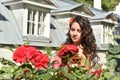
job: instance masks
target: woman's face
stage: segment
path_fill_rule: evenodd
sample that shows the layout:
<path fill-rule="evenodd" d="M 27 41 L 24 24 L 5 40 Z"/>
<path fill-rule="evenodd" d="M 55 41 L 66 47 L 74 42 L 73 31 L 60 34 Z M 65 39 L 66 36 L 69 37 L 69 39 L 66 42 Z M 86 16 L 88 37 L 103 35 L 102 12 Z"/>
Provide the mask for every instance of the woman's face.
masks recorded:
<path fill-rule="evenodd" d="M 75 45 L 79 45 L 81 41 L 81 29 L 78 23 L 76 22 L 74 22 L 71 26 L 70 32 L 70 36 L 72 40 Z"/>

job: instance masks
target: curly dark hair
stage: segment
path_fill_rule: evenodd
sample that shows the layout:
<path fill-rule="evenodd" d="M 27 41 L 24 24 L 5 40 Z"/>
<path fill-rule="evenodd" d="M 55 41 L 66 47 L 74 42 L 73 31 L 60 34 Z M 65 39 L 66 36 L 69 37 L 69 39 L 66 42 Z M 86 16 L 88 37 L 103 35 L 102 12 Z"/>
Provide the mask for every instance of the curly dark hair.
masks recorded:
<path fill-rule="evenodd" d="M 65 43 L 63 44 L 72 44 L 73 42 L 70 36 L 70 31 L 71 25 L 75 22 L 76 22 L 80 25 L 81 29 L 81 35 L 82 39 L 81 44 L 83 47 L 83 53 L 86 57 L 89 56 L 91 60 L 92 59 L 96 57 L 98 57 L 96 53 L 97 49 L 96 42 L 93 32 L 93 30 L 92 29 L 89 21 L 88 18 L 81 16 L 75 16 L 77 17 L 73 17 L 72 21 L 70 21 L 69 27 L 70 25 L 69 32 L 68 31 L 67 35 L 68 36 Z"/>

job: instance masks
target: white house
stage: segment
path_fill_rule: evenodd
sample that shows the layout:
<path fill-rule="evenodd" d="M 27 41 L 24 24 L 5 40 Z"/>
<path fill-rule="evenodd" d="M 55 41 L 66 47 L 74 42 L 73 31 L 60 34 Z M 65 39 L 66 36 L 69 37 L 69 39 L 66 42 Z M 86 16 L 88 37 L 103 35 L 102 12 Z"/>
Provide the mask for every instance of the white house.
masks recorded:
<path fill-rule="evenodd" d="M 0 32 L 0 43 L 3 47 L 0 48 L 0 57 L 3 57 L 11 59 L 12 53 L 11 55 L 12 52 L 7 49 L 3 48 L 6 46 L 13 47 L 13 44 L 21 45 L 25 43 L 27 41 L 29 41 L 29 45 L 35 46 L 41 49 L 44 47 L 48 46 L 55 47 L 55 48 L 58 47 L 65 41 L 66 37 L 66 33 L 69 27 L 69 21 L 70 17 L 72 17 L 76 15 L 80 15 L 86 17 L 90 20 L 94 33 L 98 47 L 99 47 L 99 51 L 103 51 L 107 49 L 102 45 L 107 44 L 113 42 L 113 40 L 111 36 L 115 26 L 117 25 L 117 18 L 115 14 L 113 13 L 106 12 L 99 9 L 94 8 L 89 6 L 87 6 L 84 4 L 77 3 L 72 0 L 2 0 L 2 1 L 0 4 L 0 30 L 2 30 L 2 32 Z"/>

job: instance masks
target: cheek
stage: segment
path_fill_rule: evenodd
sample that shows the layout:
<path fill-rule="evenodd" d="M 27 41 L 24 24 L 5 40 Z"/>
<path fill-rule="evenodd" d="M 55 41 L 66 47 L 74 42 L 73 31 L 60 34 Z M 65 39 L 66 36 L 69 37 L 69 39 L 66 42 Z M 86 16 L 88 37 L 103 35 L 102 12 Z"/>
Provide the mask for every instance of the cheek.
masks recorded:
<path fill-rule="evenodd" d="M 81 33 L 78 33 L 78 36 L 81 36 Z"/>
<path fill-rule="evenodd" d="M 81 33 L 79 33 L 78 36 L 79 39 L 81 39 Z"/>
<path fill-rule="evenodd" d="M 73 34 L 72 31 L 69 32 L 70 36 L 74 35 Z"/>
<path fill-rule="evenodd" d="M 81 38 L 81 34 L 78 34 L 77 37 L 77 42 L 81 42 L 82 36 Z"/>

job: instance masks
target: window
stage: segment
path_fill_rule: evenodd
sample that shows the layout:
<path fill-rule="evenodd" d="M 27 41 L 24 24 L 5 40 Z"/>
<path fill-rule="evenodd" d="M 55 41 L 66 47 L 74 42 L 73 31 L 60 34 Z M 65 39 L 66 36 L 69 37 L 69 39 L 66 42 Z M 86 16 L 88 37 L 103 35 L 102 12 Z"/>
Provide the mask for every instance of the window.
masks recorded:
<path fill-rule="evenodd" d="M 44 21 L 44 19 L 46 15 L 46 13 L 41 11 L 36 10 L 28 9 L 28 14 L 27 27 L 27 35 L 34 35 L 39 36 L 43 36 L 45 26 Z"/>
<path fill-rule="evenodd" d="M 103 43 L 111 43 L 112 39 L 112 27 L 111 26 L 107 26 L 107 25 L 103 27 Z"/>

